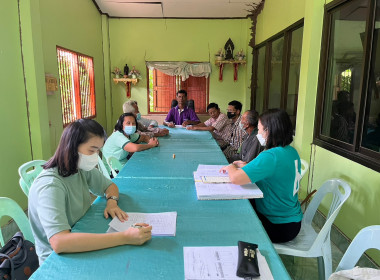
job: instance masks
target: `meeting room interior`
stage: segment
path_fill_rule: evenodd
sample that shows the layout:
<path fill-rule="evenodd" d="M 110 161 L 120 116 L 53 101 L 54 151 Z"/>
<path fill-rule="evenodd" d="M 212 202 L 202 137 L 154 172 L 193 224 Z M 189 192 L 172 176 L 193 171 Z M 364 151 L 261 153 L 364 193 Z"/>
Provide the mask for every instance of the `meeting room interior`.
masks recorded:
<path fill-rule="evenodd" d="M 0 113 L 2 126 L 0 172 L 0 276 L 6 279 L 195 279 L 380 279 L 380 273 L 380 133 L 380 0 L 12 0 L 0 0 Z"/>

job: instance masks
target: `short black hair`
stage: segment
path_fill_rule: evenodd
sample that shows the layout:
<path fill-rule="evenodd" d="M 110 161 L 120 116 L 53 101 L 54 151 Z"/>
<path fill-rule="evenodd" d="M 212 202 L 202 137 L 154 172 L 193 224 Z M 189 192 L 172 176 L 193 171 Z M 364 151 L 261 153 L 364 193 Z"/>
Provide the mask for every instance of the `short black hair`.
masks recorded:
<path fill-rule="evenodd" d="M 229 101 L 228 105 L 234 106 L 235 109 L 240 111 L 241 113 L 242 107 L 242 103 L 238 101 L 234 100 L 230 102 Z"/>
<path fill-rule="evenodd" d="M 176 93 L 176 95 L 177 97 L 179 93 L 180 95 L 180 93 L 185 95 L 187 98 L 187 91 L 182 89 L 180 90 Z"/>
<path fill-rule="evenodd" d="M 123 113 L 119 118 L 114 128 L 116 132 L 117 131 L 118 131 L 124 134 L 123 126 L 124 118 L 130 116 L 134 118 L 136 123 L 136 132 L 138 129 L 138 123 L 136 118 L 134 114 L 132 113 Z"/>
<path fill-rule="evenodd" d="M 207 110 L 205 111 L 207 111 L 212 108 L 216 108 L 214 109 L 219 110 L 219 108 L 218 104 L 214 103 L 210 103 L 207 107 Z"/>
<path fill-rule="evenodd" d="M 249 125 L 255 127 L 257 127 L 258 123 L 259 115 L 257 111 L 255 110 L 249 110 L 244 113 L 247 113 L 247 120 Z"/>
<path fill-rule="evenodd" d="M 79 159 L 78 148 L 80 144 L 85 143 L 91 138 L 95 136 L 105 139 L 105 130 L 99 123 L 94 120 L 88 119 L 79 119 L 70 124 L 65 128 L 63 132 L 55 154 L 51 157 L 47 163 L 43 165 L 43 168 L 46 169 L 57 167 L 59 175 L 63 177 L 67 177 L 78 172 L 78 161 Z"/>
<path fill-rule="evenodd" d="M 269 109 L 259 116 L 259 120 L 266 131 L 267 130 L 268 134 L 266 142 L 266 149 L 268 149 L 281 146 L 284 147 L 290 144 L 293 140 L 293 126 L 289 116 L 285 110 L 279 109 Z"/>

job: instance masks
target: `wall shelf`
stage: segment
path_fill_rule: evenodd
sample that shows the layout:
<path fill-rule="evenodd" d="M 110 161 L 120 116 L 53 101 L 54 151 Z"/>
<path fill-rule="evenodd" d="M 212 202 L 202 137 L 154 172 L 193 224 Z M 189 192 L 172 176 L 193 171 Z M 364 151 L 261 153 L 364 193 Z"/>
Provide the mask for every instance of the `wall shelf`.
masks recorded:
<path fill-rule="evenodd" d="M 137 78 L 113 78 L 114 83 L 117 84 L 120 82 L 124 83 L 126 88 L 126 97 L 129 98 L 131 97 L 131 84 L 136 85 L 138 83 L 139 79 Z"/>
<path fill-rule="evenodd" d="M 236 82 L 238 79 L 238 71 L 239 65 L 244 65 L 246 64 L 246 60 L 215 60 L 215 66 L 216 64 L 219 68 L 219 81 L 223 81 L 223 73 L 224 65 L 227 64 L 233 64 L 234 70 L 234 81 Z"/>
<path fill-rule="evenodd" d="M 246 60 L 215 60 L 215 65 L 221 66 L 219 65 L 223 64 L 246 64 Z"/>

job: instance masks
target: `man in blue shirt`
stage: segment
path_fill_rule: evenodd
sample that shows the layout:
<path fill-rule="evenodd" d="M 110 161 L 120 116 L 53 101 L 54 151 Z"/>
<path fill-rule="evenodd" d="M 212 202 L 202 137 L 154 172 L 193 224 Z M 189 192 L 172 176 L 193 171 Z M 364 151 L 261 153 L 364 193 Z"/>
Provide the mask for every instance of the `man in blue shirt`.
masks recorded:
<path fill-rule="evenodd" d="M 191 108 L 187 107 L 187 92 L 184 90 L 179 90 L 176 95 L 177 96 L 176 98 L 178 102 L 178 105 L 172 108 L 171 109 L 168 114 L 163 123 L 166 126 L 171 127 L 175 127 L 175 125 L 180 125 L 184 126 L 197 124 L 201 122 L 200 121 L 195 112 Z"/>

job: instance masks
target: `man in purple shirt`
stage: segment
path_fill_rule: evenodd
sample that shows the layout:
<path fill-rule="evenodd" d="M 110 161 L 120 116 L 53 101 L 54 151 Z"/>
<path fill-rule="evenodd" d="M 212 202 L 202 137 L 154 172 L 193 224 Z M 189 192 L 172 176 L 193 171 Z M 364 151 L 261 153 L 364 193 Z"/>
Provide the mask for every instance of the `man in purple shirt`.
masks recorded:
<path fill-rule="evenodd" d="M 196 124 L 200 123 L 200 121 L 195 112 L 191 108 L 187 107 L 187 92 L 184 90 L 179 90 L 176 95 L 176 98 L 179 104 L 175 107 L 171 108 L 164 122 L 162 123 L 166 126 L 171 127 L 175 127 L 175 125 L 180 125 L 184 126 Z"/>

